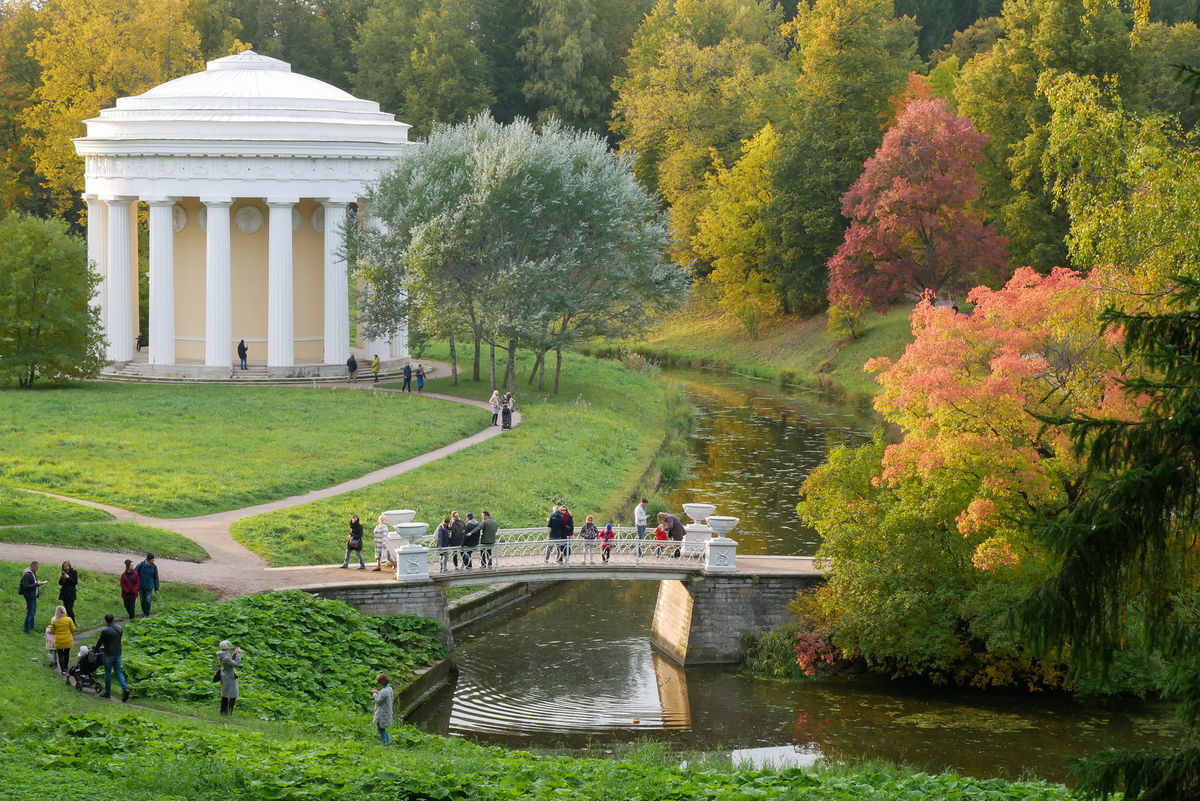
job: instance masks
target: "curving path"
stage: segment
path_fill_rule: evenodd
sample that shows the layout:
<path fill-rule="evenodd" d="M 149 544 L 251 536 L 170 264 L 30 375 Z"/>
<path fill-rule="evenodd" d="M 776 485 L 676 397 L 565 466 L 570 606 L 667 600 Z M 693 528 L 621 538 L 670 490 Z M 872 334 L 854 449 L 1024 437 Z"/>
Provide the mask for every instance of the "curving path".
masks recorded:
<path fill-rule="evenodd" d="M 159 557 L 155 560 L 164 581 L 180 581 L 205 585 L 227 597 L 274 589 L 353 581 L 378 581 L 382 575 L 371 571 L 343 570 L 334 565 L 282 568 L 268 568 L 263 559 L 234 540 L 231 533 L 231 525 L 238 520 L 335 496 L 395 477 L 501 434 L 501 427 L 489 425 L 479 432 L 434 450 L 333 486 L 249 507 L 187 518 L 157 518 L 99 503 L 48 493 L 41 494 L 107 511 L 120 521 L 128 521 L 173 531 L 200 544 L 211 555 L 207 561 L 196 563 Z M 0 543 L 0 560 L 27 563 L 33 559 L 52 566 L 67 558 L 78 568 L 90 571 L 120 573 L 124 555 L 113 552 L 16 543 Z M 437 393 L 423 392 L 426 396 L 488 410 L 488 403 Z M 373 385 L 369 382 L 347 382 L 328 386 L 399 391 Z M 520 414 L 514 410 L 514 426 L 520 423 Z"/>

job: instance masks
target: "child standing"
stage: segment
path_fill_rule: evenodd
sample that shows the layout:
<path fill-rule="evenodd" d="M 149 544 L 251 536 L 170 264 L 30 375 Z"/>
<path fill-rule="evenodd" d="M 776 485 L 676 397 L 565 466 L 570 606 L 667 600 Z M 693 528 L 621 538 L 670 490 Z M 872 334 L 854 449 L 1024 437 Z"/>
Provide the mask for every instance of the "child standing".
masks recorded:
<path fill-rule="evenodd" d="M 613 528 L 613 524 L 610 520 L 600 534 L 601 544 L 602 562 L 607 563 L 613 546 L 612 542 L 615 537 L 615 533 Z"/>

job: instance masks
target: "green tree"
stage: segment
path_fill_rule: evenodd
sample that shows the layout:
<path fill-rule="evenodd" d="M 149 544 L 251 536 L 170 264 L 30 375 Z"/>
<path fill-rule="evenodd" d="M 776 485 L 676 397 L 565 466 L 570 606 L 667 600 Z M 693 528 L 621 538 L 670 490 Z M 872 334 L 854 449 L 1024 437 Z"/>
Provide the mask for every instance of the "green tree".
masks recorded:
<path fill-rule="evenodd" d="M 48 211 L 49 207 L 33 164 L 29 143 L 24 140 L 23 118 L 35 101 L 35 91 L 40 82 L 40 72 L 37 62 L 28 52 L 30 44 L 40 36 L 41 23 L 36 9 L 31 0 L 0 4 L 0 213 L 13 209 Z"/>
<path fill-rule="evenodd" d="M 782 116 L 786 93 L 785 43 L 778 31 L 782 18 L 779 8 L 766 0 L 739 1 L 659 0 L 637 33 L 626 60 L 626 75 L 616 80 L 618 95 L 613 112 L 613 130 L 619 136 L 621 152 L 633 155 L 635 172 L 645 185 L 656 188 L 670 206 L 673 259 L 699 274 L 707 274 L 710 265 L 692 249 L 698 215 L 708 202 L 704 176 L 712 164 L 713 150 L 726 163 L 737 159 L 740 144 L 764 125 Z"/>
<path fill-rule="evenodd" d="M 43 176 L 53 202 L 60 211 L 78 208 L 83 184 L 83 164 L 70 141 L 86 133 L 82 121 L 97 115 L 101 109 L 112 105 L 119 96 L 136 95 L 170 79 L 200 69 L 199 38 L 186 19 L 182 0 L 172 0 L 166 7 L 175 13 L 164 13 L 164 4 L 155 0 L 52 0 L 43 7 L 44 31 L 31 45 L 31 51 L 40 66 L 41 84 L 34 92 L 36 103 L 24 111 L 25 143 L 30 148 L 35 169 Z"/>
<path fill-rule="evenodd" d="M 366 16 L 371 0 L 230 0 L 228 10 L 242 25 L 238 36 L 250 44 L 256 52 L 287 61 L 296 72 L 327 82 L 344 89 L 350 88 L 350 76 L 355 70 L 353 44 L 358 26 Z"/>
<path fill-rule="evenodd" d="M 507 124 L 519 117 L 536 118 L 536 110 L 527 101 L 523 90 L 528 76 L 527 68 L 518 53 L 522 45 L 521 32 L 530 24 L 532 8 L 525 0 L 475 0 L 479 23 L 476 42 L 490 70 L 490 87 L 495 99 L 490 112 L 497 121 Z"/>
<path fill-rule="evenodd" d="M 980 176 L 984 179 L 983 202 L 1000 233 L 1009 239 L 1012 266 L 1028 265 L 1044 272 L 1054 266 L 1067 264 L 1066 239 L 1068 223 L 1065 210 L 1054 208 L 1041 167 L 1050 112 L 1046 99 L 1038 95 L 1037 83 L 1041 74 L 1067 72 L 1084 75 L 1117 77 L 1123 92 L 1138 92 L 1137 60 L 1130 32 L 1134 19 L 1113 0 L 1006 0 L 1002 18 L 1003 36 L 992 49 L 964 63 L 955 89 L 959 113 L 970 118 L 979 132 L 989 137 Z"/>
<path fill-rule="evenodd" d="M 66 224 L 56 220 L 42 220 L 20 213 L 10 213 L 0 219 L 0 241 L 5 245 L 0 251 L 0 374 L 7 379 L 16 378 L 20 387 L 30 388 L 37 377 L 87 377 L 96 375 L 105 363 L 98 310 L 90 305 L 90 299 L 101 278 L 88 267 L 85 241 L 68 233 Z"/>
<path fill-rule="evenodd" d="M 841 215 L 841 198 L 861 172 L 864 163 L 882 142 L 881 124 L 889 112 L 889 99 L 904 87 L 910 71 L 915 67 L 915 25 L 910 18 L 895 19 L 891 0 L 818 0 L 810 9 L 805 3 L 783 33 L 798 46 L 792 57 L 800 69 L 790 100 L 792 114 L 781 132 L 778 156 L 773 168 L 774 195 L 765 212 L 768 246 L 763 262 L 764 276 L 776 286 L 786 311 L 822 308 L 826 300 L 827 275 L 826 264 L 842 240 L 846 222 Z"/>
<path fill-rule="evenodd" d="M 410 59 L 411 70 L 409 83 L 404 87 L 404 120 L 411 121 L 418 136 L 424 136 L 437 124 L 453 124 L 463 122 L 479 112 L 487 109 L 494 99 L 487 82 L 489 67 L 473 38 L 472 31 L 477 27 L 472 4 L 464 0 L 455 2 L 440 2 L 422 11 L 414 23 L 414 33 Z"/>
<path fill-rule="evenodd" d="M 1174 115 L 1184 130 L 1192 130 L 1200 120 L 1200 108 L 1190 101 L 1191 88 L 1180 81 L 1176 68 L 1179 64 L 1197 65 L 1200 52 L 1200 29 L 1191 21 L 1168 27 L 1158 22 L 1145 26 L 1139 33 L 1140 50 L 1143 56 L 1142 81 L 1149 111 Z"/>
<path fill-rule="evenodd" d="M 528 101 L 538 109 L 538 119 L 557 118 L 568 124 L 603 134 L 609 110 L 611 74 L 605 74 L 609 63 L 605 43 L 600 34 L 597 7 L 591 0 L 532 0 L 534 23 L 522 32 L 523 45 L 518 55 L 529 70 L 523 91 Z"/>

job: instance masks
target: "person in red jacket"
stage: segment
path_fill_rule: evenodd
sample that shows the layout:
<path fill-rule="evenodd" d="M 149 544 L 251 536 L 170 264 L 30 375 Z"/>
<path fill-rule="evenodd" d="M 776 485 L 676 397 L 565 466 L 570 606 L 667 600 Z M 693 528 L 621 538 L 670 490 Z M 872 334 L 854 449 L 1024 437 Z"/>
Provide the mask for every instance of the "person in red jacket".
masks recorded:
<path fill-rule="evenodd" d="M 121 596 L 130 620 L 135 617 L 135 603 L 140 593 L 140 581 L 138 573 L 134 570 L 132 560 L 125 559 L 125 570 L 120 577 Z"/>

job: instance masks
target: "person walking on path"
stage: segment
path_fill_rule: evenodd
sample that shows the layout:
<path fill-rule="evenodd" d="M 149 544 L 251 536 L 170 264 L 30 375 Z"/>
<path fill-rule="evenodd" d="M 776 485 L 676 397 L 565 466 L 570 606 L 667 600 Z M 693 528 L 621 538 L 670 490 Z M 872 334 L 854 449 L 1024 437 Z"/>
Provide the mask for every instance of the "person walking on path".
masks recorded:
<path fill-rule="evenodd" d="M 410 362 L 406 362 L 402 370 L 403 380 L 401 391 L 411 393 L 411 383 L 413 372 Z"/>
<path fill-rule="evenodd" d="M 357 514 L 352 514 L 351 518 L 346 546 L 346 552 L 344 561 L 340 568 L 348 568 L 352 552 L 356 554 L 360 563 L 359 570 L 365 570 L 365 562 L 362 555 L 364 534 L 363 528 Z"/>
<path fill-rule="evenodd" d="M 111 681 L 114 671 L 122 691 L 122 702 L 126 702 L 130 695 L 127 682 L 122 669 L 122 646 L 123 628 L 115 623 L 115 619 L 113 613 L 106 613 L 105 618 L 106 625 L 100 632 L 96 646 L 102 656 L 104 668 L 104 692 L 101 696 L 107 698 L 111 697 Z"/>
<path fill-rule="evenodd" d="M 60 673 L 65 676 L 68 669 L 70 652 L 74 645 L 73 633 L 77 630 L 74 621 L 67 613 L 65 607 L 60 605 L 56 609 L 54 616 L 50 624 L 50 630 L 54 637 L 54 642 Z"/>
<path fill-rule="evenodd" d="M 374 699 L 374 709 L 373 722 L 377 728 L 380 739 L 385 746 L 390 744 L 390 737 L 387 730 L 393 723 L 393 703 L 394 697 L 389 678 L 385 673 L 381 673 L 375 678 L 381 689 L 371 689 Z"/>
<path fill-rule="evenodd" d="M 377 566 L 372 570 L 375 572 L 381 572 L 384 560 L 390 564 L 394 563 L 392 559 L 387 547 L 387 539 L 389 532 L 389 528 L 383 515 L 379 515 L 377 526 L 372 531 L 374 549 L 377 562 Z"/>
<path fill-rule="evenodd" d="M 348 369 L 349 377 L 350 382 L 356 381 L 356 375 L 358 368 L 357 360 L 352 352 L 347 360 L 346 364 Z"/>
<path fill-rule="evenodd" d="M 599 530 L 595 524 L 593 515 L 586 515 L 585 523 L 581 529 L 580 534 L 583 541 L 583 554 L 581 563 L 595 565 L 595 560 L 594 550 L 596 542 L 600 535 Z"/>
<path fill-rule="evenodd" d="M 46 582 L 37 579 L 36 573 L 40 565 L 38 561 L 31 561 L 30 566 L 23 571 L 19 584 L 19 592 L 24 598 L 26 602 L 26 614 L 24 622 L 24 633 L 29 635 L 35 628 L 34 622 L 38 596 L 41 588 Z"/>
<path fill-rule="evenodd" d="M 217 656 L 219 667 L 218 672 L 219 676 L 221 699 L 220 714 L 229 716 L 233 714 L 235 704 L 239 694 L 236 670 L 242 663 L 242 651 L 240 647 L 233 649 L 231 642 L 224 639 L 219 645 Z"/>
<path fill-rule="evenodd" d="M 63 561 L 58 582 L 60 586 L 58 598 L 62 602 L 68 616 L 74 619 L 74 604 L 77 598 L 78 574 L 69 561 Z"/>
<path fill-rule="evenodd" d="M 149 616 L 154 595 L 159 589 L 159 576 L 158 569 L 155 563 L 155 557 L 153 553 L 147 553 L 146 558 L 136 566 L 136 571 L 138 575 L 140 600 L 143 617 Z"/>
<path fill-rule="evenodd" d="M 416 370 L 417 388 L 418 393 L 422 392 L 425 382 L 426 377 L 421 363 L 419 363 Z"/>
<path fill-rule="evenodd" d="M 481 568 L 489 568 L 494 567 L 494 551 L 498 528 L 498 522 L 492 518 L 489 512 L 485 510 L 482 514 L 482 520 L 480 528 L 480 562 Z"/>
<path fill-rule="evenodd" d="M 647 508 L 648 502 L 645 497 L 641 497 L 639 502 L 634 508 L 635 526 L 638 540 L 640 541 L 644 539 L 647 523 Z M 642 550 L 639 542 L 637 554 L 641 556 Z"/>
<path fill-rule="evenodd" d="M 239 342 L 237 349 L 237 353 L 239 358 L 241 370 L 247 370 L 247 363 L 248 349 L 243 338 Z"/>
<path fill-rule="evenodd" d="M 370 368 L 374 375 L 374 379 L 373 383 L 378 383 L 381 364 L 378 354 L 375 354 L 371 363 L 371 368 Z"/>
<path fill-rule="evenodd" d="M 491 426 L 497 426 L 501 405 L 500 394 L 498 390 L 494 390 L 488 402 L 491 408 L 492 416 Z"/>
<path fill-rule="evenodd" d="M 444 517 L 441 524 L 437 528 L 435 533 L 436 543 L 440 561 L 440 572 L 446 572 L 449 552 L 451 535 L 450 526 L 451 521 L 449 517 Z"/>
<path fill-rule="evenodd" d="M 502 430 L 510 430 L 512 427 L 512 413 L 515 408 L 515 402 L 511 393 L 506 393 L 501 402 L 501 414 Z"/>
<path fill-rule="evenodd" d="M 135 616 L 135 604 L 140 594 L 140 578 L 133 566 L 132 560 L 126 558 L 124 571 L 120 577 L 120 587 L 123 604 L 128 614 L 128 619 L 132 620 Z"/>
<path fill-rule="evenodd" d="M 658 521 L 666 530 L 670 539 L 680 544 L 686 535 L 686 528 L 676 516 L 661 512 L 657 516 Z M 674 550 L 672 557 L 676 558 L 681 555 L 681 546 L 677 545 Z"/>

